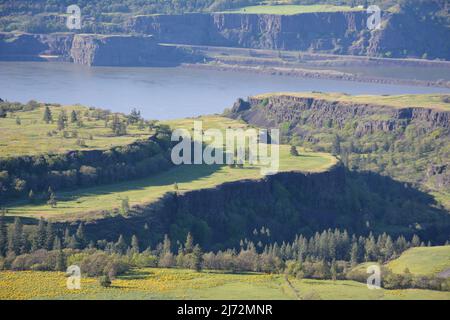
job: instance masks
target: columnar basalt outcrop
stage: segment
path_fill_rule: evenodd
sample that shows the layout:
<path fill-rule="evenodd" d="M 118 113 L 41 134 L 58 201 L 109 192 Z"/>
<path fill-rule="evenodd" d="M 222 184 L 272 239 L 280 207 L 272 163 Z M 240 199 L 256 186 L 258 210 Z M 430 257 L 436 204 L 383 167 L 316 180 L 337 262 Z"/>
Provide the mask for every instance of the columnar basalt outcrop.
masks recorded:
<path fill-rule="evenodd" d="M 80 34 L 66 33 L 44 34 L 25 34 L 0 33 L 0 60 L 46 60 L 50 56 L 62 60 L 90 66 L 167 66 L 176 65 L 182 62 L 195 62 L 200 58 L 185 49 L 172 46 L 159 45 L 154 37 L 143 35 L 139 36 L 119 35 Z"/>

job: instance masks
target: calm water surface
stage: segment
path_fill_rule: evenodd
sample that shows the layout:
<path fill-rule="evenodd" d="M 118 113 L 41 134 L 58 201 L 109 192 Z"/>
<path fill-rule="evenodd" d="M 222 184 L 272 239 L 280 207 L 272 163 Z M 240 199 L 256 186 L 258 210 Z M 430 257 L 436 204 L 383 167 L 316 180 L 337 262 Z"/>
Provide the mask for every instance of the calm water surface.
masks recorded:
<path fill-rule="evenodd" d="M 78 103 L 127 113 L 134 107 L 140 109 L 144 117 L 155 119 L 168 119 L 195 116 L 203 114 L 221 113 L 225 108 L 230 107 L 237 98 L 261 93 L 281 91 L 308 91 L 343 92 L 351 94 L 395 94 L 418 93 L 450 93 L 450 89 L 376 84 L 319 79 L 305 79 L 296 77 L 207 70 L 196 70 L 184 68 L 138 68 L 88 67 L 68 63 L 50 62 L 0 62 L 0 98 L 12 101 L 26 102 L 32 99 L 44 102 L 52 102 L 66 104 Z"/>

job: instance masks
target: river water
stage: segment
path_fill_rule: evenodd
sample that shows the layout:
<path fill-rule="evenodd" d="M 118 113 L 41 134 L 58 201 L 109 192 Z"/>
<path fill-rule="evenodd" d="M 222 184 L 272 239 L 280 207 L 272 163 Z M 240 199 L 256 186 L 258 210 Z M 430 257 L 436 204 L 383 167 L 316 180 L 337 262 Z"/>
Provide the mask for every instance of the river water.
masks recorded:
<path fill-rule="evenodd" d="M 231 107 L 234 101 L 240 97 L 245 98 L 251 95 L 270 92 L 305 91 L 341 92 L 352 94 L 396 94 L 419 93 L 450 93 L 450 89 L 411 86 L 366 83 L 320 79 L 307 79 L 289 76 L 248 73 L 230 71 L 200 70 L 179 67 L 175 68 L 136 68 L 114 67 L 88 67 L 69 63 L 53 62 L 0 62 L 0 96 L 3 100 L 26 102 L 32 99 L 40 101 L 67 104 L 74 104 L 78 103 L 127 113 L 133 108 L 138 108 L 146 119 L 170 119 L 195 116 L 205 114 L 221 113 L 225 108 Z"/>

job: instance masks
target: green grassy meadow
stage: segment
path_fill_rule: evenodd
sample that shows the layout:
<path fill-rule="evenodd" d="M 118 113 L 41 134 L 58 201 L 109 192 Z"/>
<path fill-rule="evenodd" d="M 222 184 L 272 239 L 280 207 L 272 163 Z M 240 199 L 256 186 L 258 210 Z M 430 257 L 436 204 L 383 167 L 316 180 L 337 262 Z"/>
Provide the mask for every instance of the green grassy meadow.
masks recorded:
<path fill-rule="evenodd" d="M 390 106 L 390 107 L 397 108 L 413 107 L 437 109 L 446 111 L 450 110 L 450 100 L 448 95 L 436 94 L 416 94 L 394 95 L 349 95 L 341 93 L 329 93 L 307 92 L 279 92 L 277 93 L 268 93 L 255 96 L 257 98 L 269 98 L 272 96 L 289 96 L 320 99 L 343 102 Z"/>
<path fill-rule="evenodd" d="M 2 132 L 0 139 L 0 157 L 10 157 L 26 155 L 34 155 L 46 153 L 56 154 L 76 150 L 109 149 L 113 147 L 129 144 L 139 139 L 144 139 L 149 137 L 151 133 L 148 129 L 139 130 L 137 125 L 128 126 L 126 135 L 122 136 L 113 136 L 110 128 L 105 127 L 105 122 L 102 120 L 96 120 L 95 117 L 84 115 L 89 109 L 83 106 L 66 106 L 62 107 L 50 106 L 53 119 L 53 123 L 44 123 L 43 118 L 45 107 L 42 106 L 34 110 L 28 111 L 9 113 L 6 118 L 0 118 L 0 125 Z M 57 131 L 57 119 L 63 107 L 70 119 L 70 114 L 74 110 L 82 116 L 83 123 L 83 127 L 78 127 L 76 123 L 71 123 L 68 120 L 68 126 L 65 130 L 69 137 L 63 137 L 63 131 Z M 84 139 L 85 146 L 81 146 L 77 144 L 78 139 Z M 16 122 L 17 116 L 20 120 L 20 126 Z M 77 137 L 73 137 L 73 132 L 77 133 Z"/>
<path fill-rule="evenodd" d="M 255 6 L 249 6 L 234 10 L 226 11 L 233 13 L 263 14 L 291 15 L 299 14 L 303 13 L 326 12 L 341 12 L 356 11 L 360 11 L 361 9 L 356 7 L 352 8 L 349 6 L 322 5 L 321 5 L 259 5 Z"/>
<path fill-rule="evenodd" d="M 253 273 L 235 274 L 212 271 L 197 272 L 184 269 L 143 268 L 135 269 L 126 275 L 120 276 L 113 280 L 110 288 L 102 288 L 96 278 L 82 278 L 81 290 L 67 290 L 65 273 L 57 272 L 31 271 L 0 271 L 0 299 L 173 299 L 226 299 L 237 300 L 244 299 L 257 300 L 261 299 L 278 300 L 356 299 L 360 300 L 401 299 L 439 299 L 446 300 L 450 299 L 450 292 L 411 289 L 403 290 L 369 290 L 365 284 L 347 280 L 317 280 L 288 278 L 290 285 L 284 275 Z"/>
<path fill-rule="evenodd" d="M 406 251 L 398 258 L 388 263 L 388 267 L 395 273 L 403 273 L 406 268 L 408 268 L 412 274 L 421 275 L 435 275 L 443 271 L 450 269 L 450 246 L 436 246 L 434 247 L 418 247 L 412 248 Z"/>
<path fill-rule="evenodd" d="M 232 168 L 225 165 L 181 165 L 153 176 L 141 179 L 57 193 L 58 203 L 56 209 L 45 203 L 30 203 L 27 199 L 11 203 L 7 206 L 8 215 L 32 217 L 39 217 L 68 220 L 81 218 L 86 219 L 92 219 L 102 217 L 105 211 L 121 208 L 122 199 L 128 198 L 131 206 L 148 204 L 159 199 L 168 192 L 174 191 L 174 183 L 177 183 L 179 193 L 192 190 L 215 187 L 223 183 L 247 179 L 258 179 L 263 177 L 259 165 L 251 165 L 247 164 L 242 168 Z M 20 145 L 24 145 L 23 149 L 17 149 L 16 145 L 2 139 L 6 152 L 26 154 L 27 147 L 31 148 L 30 154 L 41 152 L 62 152 L 73 149 L 78 150 L 79 146 L 74 145 L 72 139 L 56 138 L 60 145 L 55 150 L 52 143 L 45 143 L 47 126 L 56 126 L 51 124 L 47 125 L 41 120 L 43 110 L 37 110 L 30 112 L 21 112 L 23 116 L 22 125 L 17 125 L 14 118 L 0 119 L 1 122 L 5 121 L 10 135 L 17 134 L 22 127 L 27 131 L 17 138 Z M 336 163 L 336 159 L 329 154 L 308 152 L 302 149 L 299 157 L 290 156 L 289 146 L 283 145 L 280 148 L 280 171 L 296 171 L 319 172 L 327 169 Z M 104 121 L 93 122 L 83 129 L 94 135 L 94 141 L 97 148 L 104 148 L 110 145 L 124 144 L 149 135 L 148 129 L 141 132 L 136 128 L 131 128 L 125 137 L 111 137 L 107 135 L 110 129 L 104 127 Z M 202 121 L 204 130 L 215 128 L 223 130 L 230 128 L 249 128 L 243 122 L 219 116 L 204 116 L 195 118 L 181 119 L 161 122 L 174 128 L 180 128 L 192 130 L 194 121 Z M 33 149 L 32 145 L 41 145 Z M 38 133 L 33 137 L 34 130 Z"/>

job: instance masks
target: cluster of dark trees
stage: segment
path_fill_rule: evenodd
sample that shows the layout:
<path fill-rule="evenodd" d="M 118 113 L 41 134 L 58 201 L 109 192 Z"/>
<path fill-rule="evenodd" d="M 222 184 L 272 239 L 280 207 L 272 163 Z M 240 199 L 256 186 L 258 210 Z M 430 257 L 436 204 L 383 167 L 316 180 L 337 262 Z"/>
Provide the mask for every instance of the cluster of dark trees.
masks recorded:
<path fill-rule="evenodd" d="M 381 264 L 397 257 L 408 248 L 425 245 L 416 234 L 409 241 L 402 236 L 393 240 L 387 233 L 376 237 L 371 234 L 367 237 L 350 235 L 344 230 L 325 230 L 309 238 L 299 235 L 292 242 L 274 243 L 263 246 L 260 242 L 256 244 L 246 239 L 241 241 L 240 247 L 214 252 L 204 252 L 189 232 L 184 243 L 172 243 L 169 237 L 165 234 L 163 241 L 153 248 L 149 245 L 144 251 L 137 237 L 133 235 L 129 243 L 121 234 L 115 243 L 104 240 L 88 241 L 82 222 L 73 235 L 67 228 L 62 235 L 54 229 L 51 223 L 41 219 L 37 227 L 25 231 L 18 217 L 8 231 L 4 217 L 0 215 L 0 269 L 25 270 L 47 270 L 64 271 L 67 265 L 78 265 L 84 274 L 91 276 L 106 276 L 101 280 L 107 284 L 109 280 L 127 271 L 132 267 L 169 267 L 188 268 L 200 271 L 204 269 L 244 272 L 252 271 L 270 273 L 284 273 L 301 278 L 330 279 L 350 279 L 365 282 L 368 274 L 354 268 L 358 263 L 367 261 L 376 262 Z M 384 272 L 383 286 L 387 288 L 407 288 L 414 287 L 441 290 L 450 290 L 450 281 L 433 277 L 414 277 L 406 269 L 404 274 L 393 274 L 387 268 Z M 264 229 L 264 233 L 270 233 L 269 229 Z"/>

